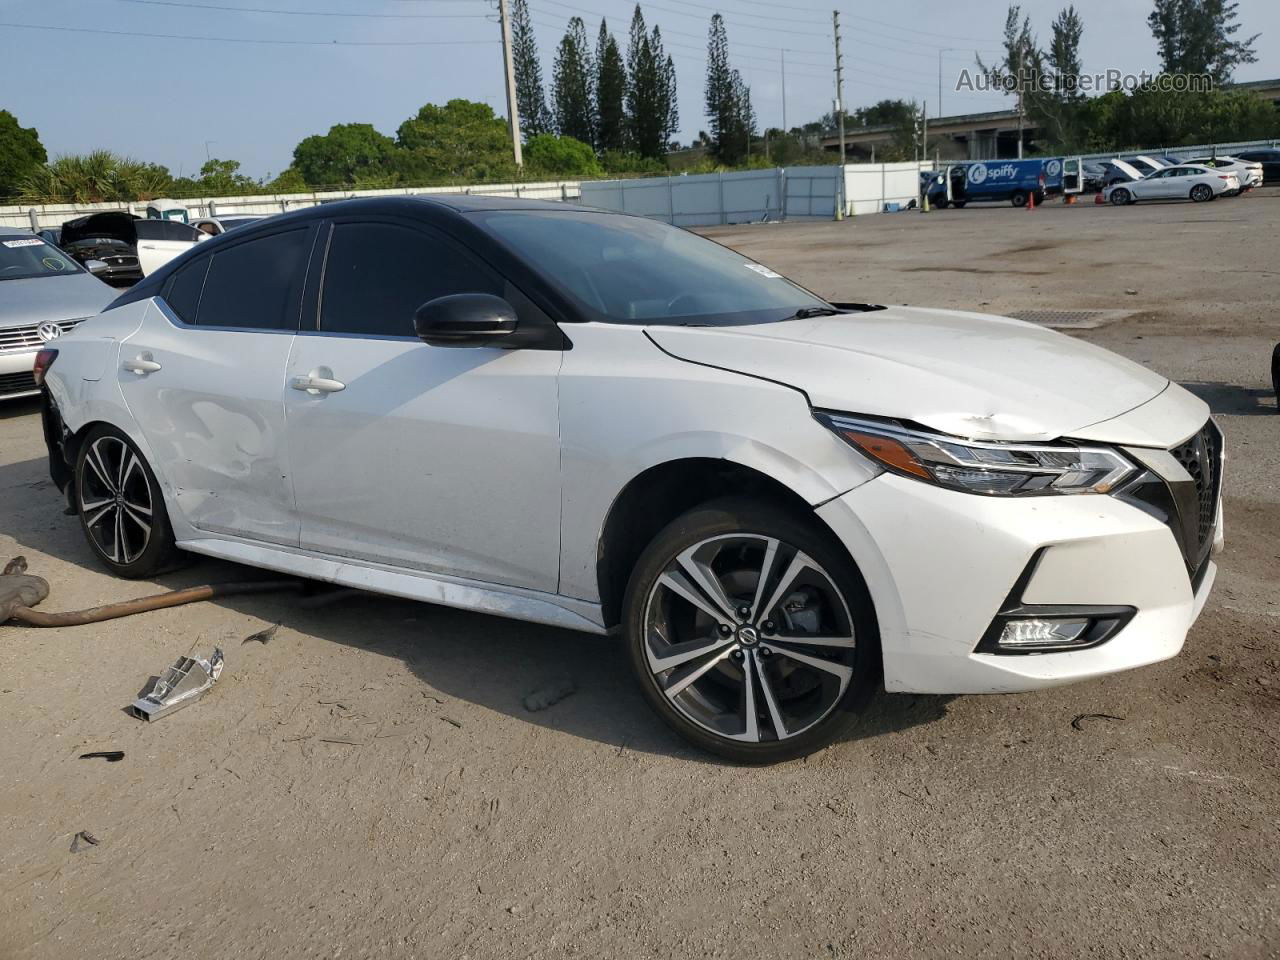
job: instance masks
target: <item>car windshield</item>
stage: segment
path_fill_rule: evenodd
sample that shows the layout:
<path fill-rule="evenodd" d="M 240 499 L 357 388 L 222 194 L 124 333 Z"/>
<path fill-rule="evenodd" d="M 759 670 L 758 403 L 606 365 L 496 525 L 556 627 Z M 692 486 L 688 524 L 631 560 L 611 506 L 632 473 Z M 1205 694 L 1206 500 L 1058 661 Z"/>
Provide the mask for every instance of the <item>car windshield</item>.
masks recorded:
<path fill-rule="evenodd" d="M 81 272 L 81 268 L 66 254 L 37 237 L 12 236 L 0 239 L 0 281 L 73 274 Z"/>
<path fill-rule="evenodd" d="M 827 303 L 773 271 L 725 247 L 676 227 L 639 217 L 578 211 L 495 211 L 475 215 L 497 239 L 574 300 L 593 318 L 612 323 L 671 325 L 738 325 L 787 320 L 799 311 L 830 308 Z"/>

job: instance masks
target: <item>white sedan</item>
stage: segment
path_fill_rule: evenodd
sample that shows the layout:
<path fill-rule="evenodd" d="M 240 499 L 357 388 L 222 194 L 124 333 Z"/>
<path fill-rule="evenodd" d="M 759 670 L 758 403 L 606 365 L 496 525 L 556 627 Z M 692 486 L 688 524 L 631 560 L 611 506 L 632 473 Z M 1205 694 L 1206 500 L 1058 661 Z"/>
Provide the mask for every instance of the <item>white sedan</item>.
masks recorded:
<path fill-rule="evenodd" d="M 214 238 L 145 279 L 40 358 L 52 476 L 78 513 L 90 555 L 121 577 L 152 577 L 182 550 L 373 591 L 586 632 L 618 641 L 644 697 L 664 722 L 696 745 L 743 763 L 801 756 L 848 732 L 876 689 L 952 694 L 1027 691 L 1108 674 L 1175 657 L 1212 588 L 1220 543 L 1222 437 L 1205 402 L 1157 373 L 1094 345 L 1016 320 L 951 310 L 827 302 L 731 249 L 650 219 L 539 201 L 443 196 L 356 199 L 279 215 Z"/>
<path fill-rule="evenodd" d="M 1211 168 L 1220 173 L 1234 173 L 1240 181 L 1240 193 L 1262 184 L 1263 180 L 1263 168 L 1261 162 L 1244 160 L 1230 156 L 1217 156 L 1189 160 L 1185 162 Z"/>
<path fill-rule="evenodd" d="M 1235 173 L 1223 173 L 1204 166 L 1192 164 L 1181 164 L 1156 171 L 1136 181 L 1110 185 L 1104 189 L 1104 199 L 1113 204 L 1120 205 L 1130 204 L 1140 200 L 1171 199 L 1187 199 L 1197 202 L 1209 201 L 1221 195 L 1239 192 L 1240 182 Z"/>

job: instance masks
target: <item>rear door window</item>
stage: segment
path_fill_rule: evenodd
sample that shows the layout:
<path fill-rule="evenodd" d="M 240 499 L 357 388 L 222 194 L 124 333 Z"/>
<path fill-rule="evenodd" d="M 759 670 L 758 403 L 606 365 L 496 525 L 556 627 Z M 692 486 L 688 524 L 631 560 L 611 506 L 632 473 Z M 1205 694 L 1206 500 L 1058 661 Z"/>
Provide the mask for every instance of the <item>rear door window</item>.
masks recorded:
<path fill-rule="evenodd" d="M 196 325 L 261 330 L 296 330 L 300 311 L 300 300 L 310 248 L 311 227 L 303 227 L 257 238 L 223 248 L 207 257 L 208 267 L 195 312 Z M 189 279 L 190 287 L 184 285 L 184 294 L 189 297 L 196 280 Z M 182 268 L 184 274 L 201 261 Z"/>

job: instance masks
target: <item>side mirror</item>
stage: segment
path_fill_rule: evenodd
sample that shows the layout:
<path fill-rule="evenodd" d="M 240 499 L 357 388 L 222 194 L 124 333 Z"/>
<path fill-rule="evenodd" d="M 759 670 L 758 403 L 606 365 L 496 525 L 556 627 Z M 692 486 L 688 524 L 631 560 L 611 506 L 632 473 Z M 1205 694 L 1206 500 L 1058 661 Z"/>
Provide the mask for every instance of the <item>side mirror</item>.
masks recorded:
<path fill-rule="evenodd" d="M 472 346 L 503 345 L 502 340 L 517 332 L 518 321 L 515 309 L 505 299 L 489 294 L 467 293 L 440 297 L 426 303 L 417 310 L 414 317 L 414 327 L 419 338 L 430 345 L 467 347 Z"/>
<path fill-rule="evenodd" d="M 109 265 L 103 261 L 95 259 L 90 259 L 84 262 L 85 267 L 93 276 L 98 276 L 109 271 Z"/>

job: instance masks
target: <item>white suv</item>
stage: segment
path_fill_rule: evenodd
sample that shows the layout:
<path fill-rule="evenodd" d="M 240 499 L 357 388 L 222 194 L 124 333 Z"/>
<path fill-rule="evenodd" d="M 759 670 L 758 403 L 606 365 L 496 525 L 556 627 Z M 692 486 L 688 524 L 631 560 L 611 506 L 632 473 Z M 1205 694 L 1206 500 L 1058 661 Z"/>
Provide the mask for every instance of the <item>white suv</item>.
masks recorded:
<path fill-rule="evenodd" d="M 273 218 L 212 239 L 155 273 L 43 357 L 53 476 L 77 508 L 92 551 L 120 576 L 152 576 L 177 548 L 292 574 L 623 639 L 643 694 L 665 721 L 694 743 L 737 761 L 764 762 L 802 755 L 841 734 L 882 679 L 888 691 L 979 693 L 1029 690 L 1152 663 L 1177 654 L 1215 579 L 1211 554 L 1221 541 L 1221 437 L 1204 403 L 1165 378 L 1100 348 L 1010 319 L 961 312 L 829 303 L 725 247 L 655 221 L 549 203 L 470 197 L 356 199 Z"/>

